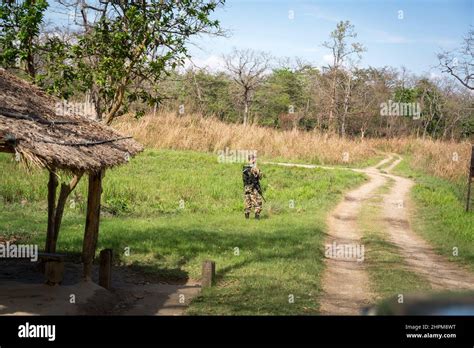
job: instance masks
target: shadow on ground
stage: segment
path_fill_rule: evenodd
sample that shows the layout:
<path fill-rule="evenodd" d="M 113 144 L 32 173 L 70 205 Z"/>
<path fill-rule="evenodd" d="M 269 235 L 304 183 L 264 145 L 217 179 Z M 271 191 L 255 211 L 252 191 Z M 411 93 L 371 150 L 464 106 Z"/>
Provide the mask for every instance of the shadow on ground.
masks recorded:
<path fill-rule="evenodd" d="M 149 266 L 114 266 L 112 274 L 112 287 L 110 291 L 98 286 L 98 266 L 94 265 L 92 280 L 87 282 L 81 280 L 82 266 L 79 255 L 73 254 L 67 256 L 65 264 L 65 276 L 61 285 L 51 286 L 45 284 L 44 277 L 39 263 L 23 259 L 0 259 L 0 315 L 182 315 L 193 297 L 197 296 L 200 291 L 200 284 L 196 281 L 189 279 L 187 273 L 179 269 L 168 270 L 162 269 L 159 276 L 154 276 Z M 161 274 L 172 274 L 178 277 L 165 281 Z"/>

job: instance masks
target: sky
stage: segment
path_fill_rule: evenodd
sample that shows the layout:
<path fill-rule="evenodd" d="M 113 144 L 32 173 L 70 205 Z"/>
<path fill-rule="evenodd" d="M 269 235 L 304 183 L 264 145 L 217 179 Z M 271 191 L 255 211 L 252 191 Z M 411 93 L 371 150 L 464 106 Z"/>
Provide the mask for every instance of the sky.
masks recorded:
<path fill-rule="evenodd" d="M 225 5 L 212 14 L 212 18 L 219 20 L 222 28 L 228 31 L 227 37 L 204 36 L 193 39 L 189 48 L 192 58 L 188 65 L 192 64 L 218 71 L 224 67 L 222 55 L 231 52 L 233 48 L 266 51 L 278 58 L 300 58 L 319 67 L 330 62 L 330 52 L 322 46 L 340 20 L 349 20 L 355 27 L 355 31 L 358 35 L 357 41 L 363 44 L 366 49 L 359 64 L 363 67 L 371 66 L 376 67 L 391 66 L 397 68 L 405 67 L 410 72 L 435 78 L 441 75 L 437 67 L 437 53 L 446 50 L 451 51 L 457 49 L 470 28 L 474 28 L 474 0 L 226 0 Z M 55 23 L 68 24 L 68 15 L 53 10 L 46 18 Z"/>
<path fill-rule="evenodd" d="M 436 53 L 445 50 L 453 50 L 459 47 L 463 38 L 474 24 L 474 0 L 293 0 L 227 0 L 224 6 L 214 13 L 213 18 L 219 19 L 223 28 L 229 30 L 229 37 L 202 37 L 193 40 L 193 44 L 190 49 L 193 64 L 218 70 L 222 65 L 222 54 L 229 53 L 234 47 L 240 49 L 247 48 L 268 52 L 277 57 L 299 57 L 317 66 L 326 65 L 329 61 L 329 51 L 322 46 L 339 21 L 348 20 L 353 24 L 358 35 L 356 40 L 363 44 L 367 50 L 363 55 L 360 65 L 377 67 L 390 66 L 398 68 L 403 66 L 413 73 L 436 77 L 439 72 L 435 67 L 437 63 Z"/>

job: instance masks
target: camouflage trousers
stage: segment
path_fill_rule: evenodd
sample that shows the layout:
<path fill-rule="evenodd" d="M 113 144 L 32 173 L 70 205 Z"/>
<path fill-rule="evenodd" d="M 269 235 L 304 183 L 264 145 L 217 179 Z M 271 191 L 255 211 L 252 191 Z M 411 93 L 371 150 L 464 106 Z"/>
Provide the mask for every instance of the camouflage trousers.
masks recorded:
<path fill-rule="evenodd" d="M 261 212 L 262 208 L 262 197 L 254 187 L 250 185 L 248 185 L 244 187 L 245 197 L 244 206 L 245 204 L 245 211 L 246 213 L 250 213 L 253 207 L 255 209 L 255 213 L 259 214 Z"/>

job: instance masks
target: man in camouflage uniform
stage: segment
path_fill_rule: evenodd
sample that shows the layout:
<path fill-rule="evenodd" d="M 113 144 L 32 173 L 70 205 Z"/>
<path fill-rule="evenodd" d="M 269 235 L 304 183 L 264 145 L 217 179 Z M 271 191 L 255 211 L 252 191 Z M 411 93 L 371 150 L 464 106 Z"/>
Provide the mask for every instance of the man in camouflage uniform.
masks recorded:
<path fill-rule="evenodd" d="M 243 167 L 243 178 L 245 198 L 245 217 L 247 220 L 253 207 L 255 210 L 255 219 L 259 219 L 262 208 L 262 199 L 263 199 L 259 181 L 263 176 L 262 172 L 261 172 L 256 165 L 256 155 L 249 155 L 249 163 Z"/>

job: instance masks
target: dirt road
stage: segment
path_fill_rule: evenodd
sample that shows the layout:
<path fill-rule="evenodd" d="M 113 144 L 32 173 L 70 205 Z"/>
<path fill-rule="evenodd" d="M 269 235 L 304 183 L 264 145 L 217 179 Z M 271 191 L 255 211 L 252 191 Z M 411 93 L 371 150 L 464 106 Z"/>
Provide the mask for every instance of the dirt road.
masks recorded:
<path fill-rule="evenodd" d="M 400 254 L 404 259 L 409 270 L 425 278 L 435 290 L 451 290 L 474 289 L 474 275 L 460 266 L 437 254 L 425 240 L 413 232 L 409 221 L 411 205 L 409 194 L 414 181 L 390 173 L 403 160 L 400 156 L 392 154 L 373 167 L 362 169 L 342 168 L 363 173 L 368 177 L 368 181 L 356 189 L 346 194 L 344 198 L 328 216 L 328 236 L 325 242 L 326 251 L 348 246 L 347 250 L 351 250 L 350 246 L 363 248 L 362 240 L 362 233 L 357 226 L 358 217 L 363 205 L 376 195 L 377 189 L 383 186 L 390 177 L 394 183 L 379 203 L 382 216 L 374 218 L 374 222 L 381 219 L 384 223 L 381 227 L 387 232 L 390 242 L 397 246 Z M 328 315 L 359 315 L 363 307 L 372 304 L 374 300 L 368 275 L 363 261 L 348 257 L 342 253 L 334 257 L 335 252 L 325 259 L 326 266 L 322 279 L 323 294 L 320 303 L 320 313 Z M 315 165 L 304 165 L 285 163 L 271 163 L 278 165 L 312 168 L 320 167 Z M 324 166 L 325 170 L 337 168 Z"/>

